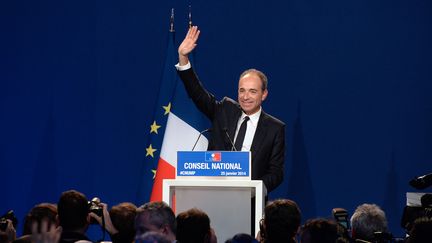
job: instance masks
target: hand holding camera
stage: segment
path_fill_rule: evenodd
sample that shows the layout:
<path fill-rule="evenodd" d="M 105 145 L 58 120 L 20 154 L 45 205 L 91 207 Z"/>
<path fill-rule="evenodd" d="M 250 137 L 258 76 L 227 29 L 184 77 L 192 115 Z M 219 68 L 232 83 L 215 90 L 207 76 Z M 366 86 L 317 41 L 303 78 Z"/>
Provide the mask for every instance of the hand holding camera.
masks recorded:
<path fill-rule="evenodd" d="M 7 235 L 8 240 L 10 241 L 14 241 L 16 237 L 16 232 L 15 227 L 16 227 L 18 222 L 17 219 L 14 214 L 13 210 L 8 211 L 5 215 L 1 216 L 0 221 L 0 231 Z"/>
<path fill-rule="evenodd" d="M 113 225 L 108 211 L 108 207 L 106 203 L 101 203 L 99 198 L 96 197 L 89 201 L 89 214 L 92 219 L 93 219 L 91 223 L 98 224 L 102 227 L 111 235 L 118 233 L 118 231 Z"/>
<path fill-rule="evenodd" d="M 15 215 L 13 210 L 10 210 L 5 214 L 0 217 L 0 230 L 2 231 L 6 231 L 7 228 L 9 223 L 12 223 L 12 225 L 15 229 L 17 227 L 18 221 Z"/>

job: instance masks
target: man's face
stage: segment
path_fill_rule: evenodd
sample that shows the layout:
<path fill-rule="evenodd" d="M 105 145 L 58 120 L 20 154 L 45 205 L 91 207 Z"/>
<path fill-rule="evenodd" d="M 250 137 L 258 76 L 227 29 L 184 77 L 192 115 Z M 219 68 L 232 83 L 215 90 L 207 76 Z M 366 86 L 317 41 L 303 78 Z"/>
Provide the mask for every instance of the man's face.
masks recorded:
<path fill-rule="evenodd" d="M 147 232 L 158 232 L 163 233 L 163 228 L 159 227 L 155 225 L 151 224 L 149 214 L 144 212 L 145 213 L 138 214 L 140 215 L 136 217 L 135 222 L 136 236 L 138 236 L 142 235 Z"/>
<path fill-rule="evenodd" d="M 251 115 L 259 111 L 262 102 L 266 99 L 268 92 L 267 90 L 262 91 L 262 82 L 260 78 L 255 73 L 251 72 L 242 77 L 239 81 L 238 96 L 238 101 L 242 109 L 247 115 Z"/>

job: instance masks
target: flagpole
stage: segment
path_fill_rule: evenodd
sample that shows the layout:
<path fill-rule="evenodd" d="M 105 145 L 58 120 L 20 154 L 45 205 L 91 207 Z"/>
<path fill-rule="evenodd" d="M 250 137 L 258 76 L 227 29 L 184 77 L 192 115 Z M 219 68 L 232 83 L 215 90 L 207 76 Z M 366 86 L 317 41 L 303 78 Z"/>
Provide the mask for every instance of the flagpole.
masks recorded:
<path fill-rule="evenodd" d="M 191 5 L 189 5 L 189 15 L 188 13 L 189 23 L 188 21 L 189 25 L 189 28 L 193 27 L 192 26 L 192 16 L 191 9 Z"/>
<path fill-rule="evenodd" d="M 192 18 L 192 12 L 191 5 L 189 5 L 188 21 L 188 25 L 189 29 L 191 29 L 193 25 Z M 191 64 L 195 64 L 194 60 L 197 58 L 195 58 L 196 52 L 195 50 L 194 52 L 192 52 L 190 56 L 190 60 L 189 60 Z"/>
<path fill-rule="evenodd" d="M 170 27 L 169 32 L 175 32 L 174 25 L 174 8 L 172 8 L 171 11 L 170 23 Z"/>

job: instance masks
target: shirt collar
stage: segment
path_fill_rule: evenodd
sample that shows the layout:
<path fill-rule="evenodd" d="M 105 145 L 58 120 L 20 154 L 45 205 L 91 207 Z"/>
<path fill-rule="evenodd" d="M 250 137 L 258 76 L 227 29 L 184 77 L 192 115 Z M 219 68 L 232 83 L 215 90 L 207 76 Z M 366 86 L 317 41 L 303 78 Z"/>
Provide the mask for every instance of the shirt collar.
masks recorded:
<path fill-rule="evenodd" d="M 257 126 L 260 116 L 262 112 L 262 108 L 260 107 L 259 111 L 258 111 L 255 113 L 251 115 L 246 115 L 243 111 L 241 117 L 240 116 L 240 121 L 244 121 L 242 120 L 247 116 L 249 116 L 250 120 L 254 126 Z"/>

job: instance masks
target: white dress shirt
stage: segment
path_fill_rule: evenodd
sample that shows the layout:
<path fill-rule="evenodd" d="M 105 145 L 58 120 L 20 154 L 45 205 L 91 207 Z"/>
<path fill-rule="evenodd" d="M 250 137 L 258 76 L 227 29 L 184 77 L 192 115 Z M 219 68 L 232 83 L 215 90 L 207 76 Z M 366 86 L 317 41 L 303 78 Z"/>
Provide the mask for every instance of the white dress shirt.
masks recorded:
<path fill-rule="evenodd" d="M 249 115 L 249 121 L 247 121 L 247 127 L 241 151 L 250 151 L 252 144 L 255 132 L 256 132 L 257 125 L 262 111 L 261 106 L 259 110 L 259 111 L 251 115 Z M 234 144 L 236 139 L 241 125 L 244 119 L 247 115 L 243 112 L 238 122 L 234 139 Z"/>

